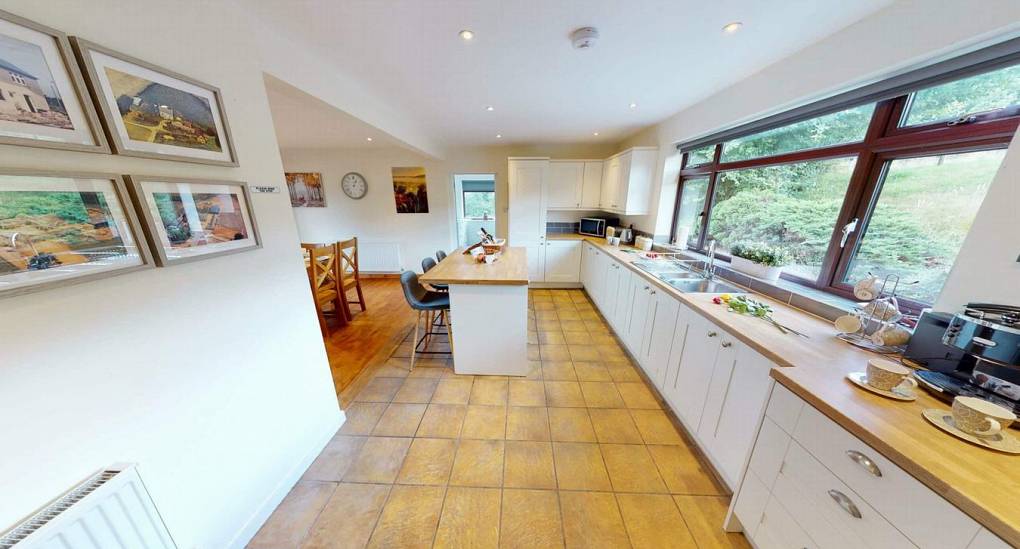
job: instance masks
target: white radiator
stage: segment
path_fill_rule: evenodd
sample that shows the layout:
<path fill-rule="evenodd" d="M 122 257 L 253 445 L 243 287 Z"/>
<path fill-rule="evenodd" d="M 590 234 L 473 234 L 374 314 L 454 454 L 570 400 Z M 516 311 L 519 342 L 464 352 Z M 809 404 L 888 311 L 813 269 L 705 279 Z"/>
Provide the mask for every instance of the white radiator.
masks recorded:
<path fill-rule="evenodd" d="M 358 245 L 359 263 L 360 272 L 371 273 L 399 273 L 401 269 L 400 246 L 399 242 L 381 242 L 363 241 L 359 239 Z"/>
<path fill-rule="evenodd" d="M 173 549 L 177 547 L 168 532 L 134 465 L 117 465 L 101 471 L 55 500 L 32 516 L 0 535 L 0 549 Z"/>

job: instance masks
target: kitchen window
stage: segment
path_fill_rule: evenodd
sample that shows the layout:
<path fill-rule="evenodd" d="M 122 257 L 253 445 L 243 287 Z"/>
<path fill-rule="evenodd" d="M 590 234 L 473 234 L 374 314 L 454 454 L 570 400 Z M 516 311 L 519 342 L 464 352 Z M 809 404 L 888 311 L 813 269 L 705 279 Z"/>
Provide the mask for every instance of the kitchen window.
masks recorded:
<path fill-rule="evenodd" d="M 852 284 L 869 273 L 881 276 L 892 273 L 901 276 L 900 294 L 904 305 L 915 309 L 935 302 L 1020 121 L 1020 65 L 1014 64 L 884 99 L 812 117 L 685 151 L 674 213 L 673 241 L 686 232 L 690 248 L 704 252 L 713 238 L 723 259 L 735 243 L 762 243 L 783 247 L 794 259 L 784 270 L 783 278 L 852 299 Z"/>
<path fill-rule="evenodd" d="M 495 191 L 472 191 L 466 190 L 463 192 L 464 218 L 469 219 L 492 219 L 495 211 Z"/>

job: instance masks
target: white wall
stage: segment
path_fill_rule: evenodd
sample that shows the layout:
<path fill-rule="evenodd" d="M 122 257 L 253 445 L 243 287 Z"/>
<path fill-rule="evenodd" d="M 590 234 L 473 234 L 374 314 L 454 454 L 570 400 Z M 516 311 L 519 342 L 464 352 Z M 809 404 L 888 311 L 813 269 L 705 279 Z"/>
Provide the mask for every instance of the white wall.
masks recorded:
<path fill-rule="evenodd" d="M 0 302 L 0 436 L 0 531 L 100 468 L 121 461 L 136 462 L 179 548 L 224 548 L 243 544 L 342 421 L 297 244 L 298 238 L 286 193 L 254 195 L 253 204 L 264 242 L 264 249 L 7 299 Z M 204 177 L 285 186 L 255 43 L 269 38 L 251 33 L 236 12 L 222 2 L 175 2 L 103 0 L 4 1 L 3 9 L 218 86 L 222 90 L 240 162 L 240 168 L 207 167 L 195 164 L 0 146 L 0 167 Z"/>

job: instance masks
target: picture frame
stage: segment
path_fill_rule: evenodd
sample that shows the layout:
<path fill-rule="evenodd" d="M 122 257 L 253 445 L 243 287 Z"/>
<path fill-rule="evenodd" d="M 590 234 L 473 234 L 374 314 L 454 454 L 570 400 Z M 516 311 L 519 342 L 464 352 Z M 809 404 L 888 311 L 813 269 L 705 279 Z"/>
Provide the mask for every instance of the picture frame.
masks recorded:
<path fill-rule="evenodd" d="M 219 88 L 72 35 L 70 42 L 84 73 L 85 81 L 99 110 L 108 139 L 114 154 L 154 159 L 162 159 L 234 167 L 239 165 L 221 93 Z"/>
<path fill-rule="evenodd" d="M 250 192 L 245 182 L 173 177 L 124 175 L 128 186 L 157 266 L 164 267 L 248 251 L 263 247 L 252 205 Z"/>
<path fill-rule="evenodd" d="M 4 298 L 129 273 L 154 267 L 154 261 L 124 181 L 119 174 L 53 172 L 29 170 L 0 170 L 0 298 Z"/>
<path fill-rule="evenodd" d="M 67 36 L 62 32 L 0 9 L 0 144 L 109 154 L 111 150 Z"/>
<path fill-rule="evenodd" d="M 318 172 L 286 172 L 285 176 L 292 207 L 313 207 L 322 208 L 326 207 L 326 200 L 322 174 Z"/>

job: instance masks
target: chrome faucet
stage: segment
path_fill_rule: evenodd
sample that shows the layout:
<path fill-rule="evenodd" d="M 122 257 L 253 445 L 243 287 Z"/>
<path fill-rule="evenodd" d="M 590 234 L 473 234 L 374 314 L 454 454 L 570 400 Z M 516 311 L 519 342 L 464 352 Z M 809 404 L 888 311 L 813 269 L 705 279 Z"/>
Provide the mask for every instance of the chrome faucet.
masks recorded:
<path fill-rule="evenodd" d="M 708 264 L 705 275 L 706 279 L 710 280 L 714 279 L 716 267 L 714 262 L 715 260 L 716 240 L 710 239 L 708 244 L 708 248 L 707 252 L 708 256 Z"/>

